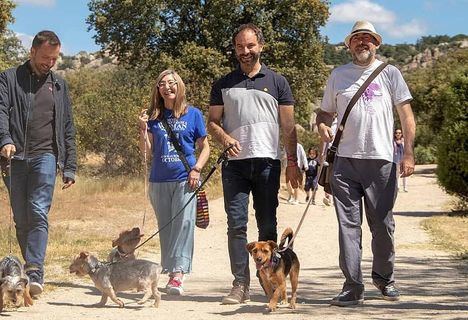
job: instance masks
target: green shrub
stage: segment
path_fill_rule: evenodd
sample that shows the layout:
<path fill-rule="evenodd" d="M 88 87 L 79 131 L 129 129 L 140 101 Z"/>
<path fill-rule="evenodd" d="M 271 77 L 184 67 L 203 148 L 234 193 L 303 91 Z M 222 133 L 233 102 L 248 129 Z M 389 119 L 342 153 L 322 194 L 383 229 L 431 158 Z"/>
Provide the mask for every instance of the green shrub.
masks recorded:
<path fill-rule="evenodd" d="M 463 74 L 458 75 L 454 80 L 449 83 L 447 88 L 439 101 L 444 104 L 444 123 L 437 146 L 438 165 L 437 174 L 439 183 L 446 189 L 446 191 L 459 197 L 464 202 L 468 202 L 468 116 L 466 111 L 468 110 L 467 94 L 468 90 L 468 70 Z"/>
<path fill-rule="evenodd" d="M 437 163 L 436 152 L 435 148 L 431 146 L 425 146 L 420 145 L 416 146 L 414 151 L 415 153 L 415 160 L 416 164 L 428 164 Z"/>

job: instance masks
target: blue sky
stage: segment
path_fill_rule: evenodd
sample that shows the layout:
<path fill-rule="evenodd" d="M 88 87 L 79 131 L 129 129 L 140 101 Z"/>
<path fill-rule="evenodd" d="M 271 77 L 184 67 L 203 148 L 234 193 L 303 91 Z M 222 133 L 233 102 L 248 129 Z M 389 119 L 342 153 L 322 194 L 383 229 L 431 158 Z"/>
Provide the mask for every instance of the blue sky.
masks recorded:
<path fill-rule="evenodd" d="M 461 33 L 468 33 L 468 23 L 466 23 L 466 14 L 468 10 L 468 0 L 341 0 L 332 0 L 330 8 L 331 15 L 327 24 L 322 30 L 322 34 L 327 36 L 332 44 L 341 42 L 349 31 L 355 21 L 365 19 L 373 22 L 377 30 L 383 37 L 384 43 L 392 44 L 401 43 L 413 43 L 422 36 L 447 34 L 451 36 Z M 88 0 L 15 0 L 17 7 L 13 12 L 16 22 L 9 27 L 17 33 L 28 49 L 33 36 L 40 30 L 49 29 L 57 32 L 62 42 L 62 51 L 68 55 L 77 53 L 82 50 L 92 52 L 100 49 L 94 42 L 92 31 L 88 32 L 85 20 L 89 13 L 87 5 Z"/>

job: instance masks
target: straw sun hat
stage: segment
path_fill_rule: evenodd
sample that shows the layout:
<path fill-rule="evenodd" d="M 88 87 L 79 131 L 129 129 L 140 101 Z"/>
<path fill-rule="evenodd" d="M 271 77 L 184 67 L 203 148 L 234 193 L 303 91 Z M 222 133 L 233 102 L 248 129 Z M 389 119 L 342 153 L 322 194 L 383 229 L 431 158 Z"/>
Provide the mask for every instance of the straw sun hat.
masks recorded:
<path fill-rule="evenodd" d="M 367 33 L 372 35 L 378 41 L 379 45 L 382 43 L 382 39 L 381 35 L 377 33 L 374 27 L 370 22 L 366 21 L 357 21 L 354 25 L 350 34 L 346 36 L 345 40 L 345 44 L 348 48 L 351 37 L 357 34 L 363 33 Z"/>

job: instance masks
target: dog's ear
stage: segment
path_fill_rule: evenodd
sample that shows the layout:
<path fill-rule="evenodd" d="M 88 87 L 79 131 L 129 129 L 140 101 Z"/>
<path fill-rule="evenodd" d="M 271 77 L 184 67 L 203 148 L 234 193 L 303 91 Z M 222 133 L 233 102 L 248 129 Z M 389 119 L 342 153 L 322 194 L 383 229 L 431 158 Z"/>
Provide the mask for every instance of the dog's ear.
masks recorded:
<path fill-rule="evenodd" d="M 137 233 L 139 234 L 140 232 L 140 228 L 138 227 L 134 227 L 132 230 L 132 232 Z"/>
<path fill-rule="evenodd" d="M 112 240 L 112 247 L 114 247 L 118 246 L 119 242 L 118 243 L 119 238 L 118 238 L 114 240 Z"/>
<path fill-rule="evenodd" d="M 256 245 L 257 242 L 250 242 L 252 243 L 248 243 L 246 246 L 247 251 L 251 254 L 253 249 Z"/>
<path fill-rule="evenodd" d="M 80 252 L 79 257 L 82 259 L 87 259 L 85 258 L 89 257 L 89 252 L 83 251 L 84 252 Z"/>
<path fill-rule="evenodd" d="M 273 252 L 276 248 L 278 248 L 278 246 L 276 242 L 271 240 L 268 240 L 267 242 Z"/>

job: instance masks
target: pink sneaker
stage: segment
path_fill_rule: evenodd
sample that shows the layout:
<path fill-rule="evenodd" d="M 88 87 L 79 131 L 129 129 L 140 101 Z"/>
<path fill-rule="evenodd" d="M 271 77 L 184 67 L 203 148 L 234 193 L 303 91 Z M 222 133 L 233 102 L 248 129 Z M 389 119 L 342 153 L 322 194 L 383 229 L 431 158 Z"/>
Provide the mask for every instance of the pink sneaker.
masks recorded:
<path fill-rule="evenodd" d="M 166 287 L 168 296 L 169 295 L 182 295 L 184 291 L 183 288 L 182 283 L 182 279 L 178 277 L 173 277 L 172 279 L 171 277 Z"/>

